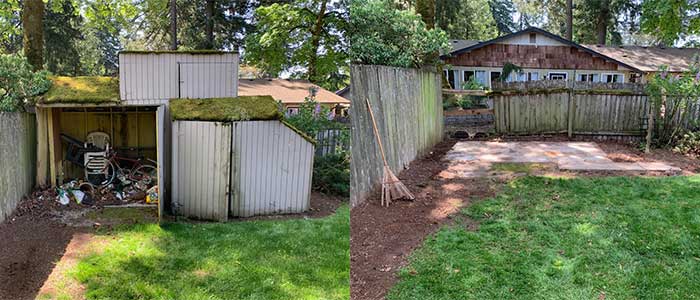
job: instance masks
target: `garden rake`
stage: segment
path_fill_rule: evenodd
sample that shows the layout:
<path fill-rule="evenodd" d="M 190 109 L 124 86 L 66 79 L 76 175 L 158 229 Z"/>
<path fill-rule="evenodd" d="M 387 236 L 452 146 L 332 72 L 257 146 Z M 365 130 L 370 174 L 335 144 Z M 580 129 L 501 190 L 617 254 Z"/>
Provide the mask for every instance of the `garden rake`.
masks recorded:
<path fill-rule="evenodd" d="M 403 198 L 410 200 L 415 199 L 412 193 L 407 188 L 394 174 L 389 167 L 385 155 L 381 139 L 377 127 L 375 118 L 368 98 L 366 101 L 372 122 L 374 133 L 378 143 L 384 166 L 383 167 L 382 193 L 381 198 L 381 205 L 388 207 L 392 200 L 395 200 Z"/>

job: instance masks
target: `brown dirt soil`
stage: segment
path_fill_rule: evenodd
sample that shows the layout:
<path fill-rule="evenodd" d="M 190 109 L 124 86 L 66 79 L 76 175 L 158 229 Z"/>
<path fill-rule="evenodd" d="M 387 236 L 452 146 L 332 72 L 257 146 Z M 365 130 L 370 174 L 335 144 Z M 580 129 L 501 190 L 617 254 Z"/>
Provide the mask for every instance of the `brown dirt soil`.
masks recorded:
<path fill-rule="evenodd" d="M 364 202 L 351 210 L 351 300 L 382 299 L 388 290 L 396 281 L 396 271 L 406 265 L 409 254 L 421 244 L 426 236 L 434 232 L 444 224 L 450 222 L 454 213 L 474 201 L 495 194 L 493 179 L 477 178 L 468 180 L 450 178 L 448 163 L 441 160 L 444 154 L 451 149 L 455 141 L 446 141 L 437 145 L 429 156 L 413 161 L 407 169 L 397 176 L 417 198 L 413 201 L 394 201 L 389 208 L 380 206 L 379 190 Z M 476 229 L 477 223 L 468 223 L 470 228 Z"/>
<path fill-rule="evenodd" d="M 328 195 L 319 192 L 313 191 L 310 198 L 310 206 L 309 211 L 299 214 L 286 214 L 282 215 L 260 216 L 245 218 L 229 218 L 230 221 L 242 221 L 265 220 L 280 220 L 306 218 L 322 218 L 333 214 L 344 203 L 348 203 L 348 200 L 338 196 Z"/>

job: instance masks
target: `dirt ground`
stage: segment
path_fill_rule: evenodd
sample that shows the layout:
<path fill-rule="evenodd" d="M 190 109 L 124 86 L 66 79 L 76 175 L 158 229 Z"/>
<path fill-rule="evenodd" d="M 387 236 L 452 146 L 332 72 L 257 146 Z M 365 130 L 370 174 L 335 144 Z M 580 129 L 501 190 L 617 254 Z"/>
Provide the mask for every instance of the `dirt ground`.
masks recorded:
<path fill-rule="evenodd" d="M 494 195 L 502 184 L 514 177 L 526 174 L 514 174 L 465 179 L 452 176 L 459 173 L 459 164 L 451 164 L 440 159 L 454 144 L 456 140 L 447 140 L 437 145 L 429 156 L 418 159 L 410 164 L 409 168 L 397 175 L 416 197 L 414 201 L 396 201 L 388 208 L 381 207 L 378 190 L 363 203 L 351 210 L 351 299 L 356 300 L 382 299 L 397 280 L 396 273 L 399 269 L 407 264 L 407 259 L 411 252 L 422 244 L 424 238 L 452 220 L 459 209 L 467 206 L 471 203 Z M 664 161 L 682 169 L 684 175 L 700 173 L 700 160 L 684 156 L 668 150 L 656 150 L 648 155 L 637 149 L 635 145 L 595 141 L 612 160 L 617 162 Z M 669 174 L 648 172 L 562 172 L 554 168 L 544 168 L 530 174 L 543 174 L 570 177 L 574 176 L 645 175 L 652 176 Z M 513 140 L 522 141 L 567 141 L 566 136 L 494 138 L 487 140 L 509 141 Z M 469 227 L 474 230 L 478 229 L 478 224 L 465 219 Z"/>
<path fill-rule="evenodd" d="M 130 218 L 115 220 L 105 219 L 102 214 L 103 210 L 101 206 L 87 207 L 72 203 L 68 206 L 62 206 L 51 200 L 55 195 L 41 199 L 37 196 L 23 199 L 14 214 L 0 225 L 0 288 L 0 300 L 16 300 L 35 299 L 38 294 L 52 294 L 57 277 L 63 276 L 63 271 L 75 265 L 91 240 L 96 227 L 114 226 L 118 223 L 153 222 L 158 220 L 144 215 L 144 220 L 134 220 Z M 310 211 L 304 214 L 238 219 L 242 221 L 265 219 L 317 218 L 331 215 L 340 206 L 347 201 L 340 198 L 312 192 Z M 74 299 L 83 299 L 83 286 L 66 287 L 73 295 Z"/>

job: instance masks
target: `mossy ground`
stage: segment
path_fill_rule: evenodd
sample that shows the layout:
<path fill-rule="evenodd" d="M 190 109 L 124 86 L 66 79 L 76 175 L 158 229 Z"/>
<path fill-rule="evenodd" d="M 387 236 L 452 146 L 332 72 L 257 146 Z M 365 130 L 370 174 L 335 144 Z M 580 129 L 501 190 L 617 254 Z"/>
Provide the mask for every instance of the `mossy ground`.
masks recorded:
<path fill-rule="evenodd" d="M 277 102 L 270 96 L 240 96 L 242 97 L 199 99 L 174 99 L 170 100 L 170 107 L 172 119 L 177 120 L 210 121 L 218 121 L 222 122 L 229 121 L 262 120 L 276 120 L 281 118 L 282 116 L 278 109 Z"/>

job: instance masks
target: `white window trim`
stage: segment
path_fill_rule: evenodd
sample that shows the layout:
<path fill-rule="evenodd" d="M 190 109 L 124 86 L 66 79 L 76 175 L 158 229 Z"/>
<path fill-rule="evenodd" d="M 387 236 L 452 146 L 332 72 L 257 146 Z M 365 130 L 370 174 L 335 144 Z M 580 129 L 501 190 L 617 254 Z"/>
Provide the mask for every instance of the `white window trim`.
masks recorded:
<path fill-rule="evenodd" d="M 568 72 L 558 72 L 554 71 L 556 72 L 548 72 L 547 76 L 548 78 L 548 80 L 552 80 L 551 77 L 552 74 L 554 74 L 558 75 L 563 74 L 564 76 L 564 81 L 567 81 L 568 79 Z"/>
<path fill-rule="evenodd" d="M 621 81 L 618 83 L 623 83 L 625 82 L 625 78 L 624 74 L 620 73 L 601 73 L 601 80 L 608 75 L 615 76 L 615 75 L 619 75 L 621 77 Z M 608 82 L 606 81 L 605 81 L 606 83 Z"/>

